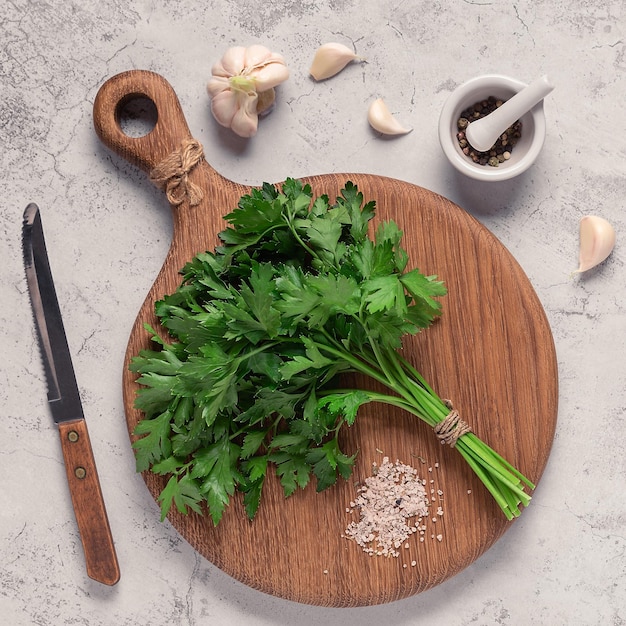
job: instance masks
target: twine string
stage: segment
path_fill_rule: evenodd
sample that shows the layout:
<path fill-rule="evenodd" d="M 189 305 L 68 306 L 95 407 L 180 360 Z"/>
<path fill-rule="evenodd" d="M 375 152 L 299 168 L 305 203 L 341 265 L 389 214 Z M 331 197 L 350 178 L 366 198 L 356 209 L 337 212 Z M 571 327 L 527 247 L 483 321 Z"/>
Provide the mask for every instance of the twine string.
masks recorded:
<path fill-rule="evenodd" d="M 168 201 L 175 206 L 181 205 L 188 196 L 190 206 L 196 206 L 202 200 L 203 196 L 201 188 L 189 180 L 189 173 L 204 157 L 202 145 L 194 139 L 186 139 L 181 144 L 180 148 L 172 152 L 153 168 L 149 175 L 150 179 L 156 186 L 165 191 Z"/>
<path fill-rule="evenodd" d="M 457 411 L 453 408 L 452 404 L 448 399 L 443 402 L 450 411 L 444 419 L 434 426 L 434 432 L 442 444 L 449 444 L 453 449 L 459 438 L 472 431 L 467 423 L 461 419 Z"/>

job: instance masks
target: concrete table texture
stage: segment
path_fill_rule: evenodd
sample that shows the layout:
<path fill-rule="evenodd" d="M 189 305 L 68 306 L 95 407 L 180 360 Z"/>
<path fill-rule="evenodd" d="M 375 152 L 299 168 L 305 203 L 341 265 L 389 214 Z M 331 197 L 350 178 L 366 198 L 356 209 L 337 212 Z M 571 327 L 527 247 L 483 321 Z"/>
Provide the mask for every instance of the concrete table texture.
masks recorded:
<path fill-rule="evenodd" d="M 3 505 L 0 511 L 0 613 L 3 623 L 19 626 L 74 624 L 130 626 L 177 624 L 318 625 L 322 624 L 583 625 L 626 624 L 626 276 L 621 233 L 625 232 L 626 138 L 623 128 L 626 87 L 626 9 L 623 2 L 590 3 L 577 0 L 490 2 L 452 0 L 448 2 L 353 0 L 295 0 L 119 1 L 10 0 L 0 6 L 0 152 L 3 196 L 0 202 L 0 324 L 2 336 L 0 447 Z M 103 81 L 119 72 L 136 67 L 161 73 L 176 89 L 193 135 L 203 144 L 208 163 L 229 179 L 251 185 L 328 172 L 368 172 L 408 181 L 447 196 L 487 226 L 520 262 L 543 303 L 553 331 L 560 369 L 559 421 L 550 460 L 531 504 L 505 536 L 473 564 L 440 586 L 398 602 L 356 609 L 330 609 L 298 604 L 260 593 L 232 579 L 196 553 L 160 515 L 134 464 L 122 406 L 121 379 L 124 352 L 134 318 L 164 259 L 171 235 L 170 211 L 165 196 L 139 171 L 101 146 L 91 124 L 93 99 Z M 55 280 L 122 572 L 118 585 L 106 588 L 87 578 L 55 426 L 47 408 L 44 377 L 26 290 L 20 240 L 22 212 L 31 200 L 40 205 Z M 440 150 L 437 133 L 438 114 L 451 91 L 465 80 L 484 73 L 501 73 L 527 82 L 547 73 L 557 87 L 545 102 L 548 135 L 537 164 L 516 179 L 500 183 L 484 184 L 456 174 Z M 212 119 L 206 88 L 212 66 L 229 46 L 262 44 L 284 55 L 292 76 L 278 88 L 276 105 L 251 140 L 240 139 Z M 605 216 L 617 229 L 617 247 L 602 265 L 582 275 L 572 275 L 578 264 L 578 220 L 587 213 Z M 329 40 L 344 43 L 367 59 L 318 84 L 307 73 L 316 48 Z M 367 125 L 367 104 L 381 96 L 402 123 L 417 129 L 405 136 L 384 139 Z"/>

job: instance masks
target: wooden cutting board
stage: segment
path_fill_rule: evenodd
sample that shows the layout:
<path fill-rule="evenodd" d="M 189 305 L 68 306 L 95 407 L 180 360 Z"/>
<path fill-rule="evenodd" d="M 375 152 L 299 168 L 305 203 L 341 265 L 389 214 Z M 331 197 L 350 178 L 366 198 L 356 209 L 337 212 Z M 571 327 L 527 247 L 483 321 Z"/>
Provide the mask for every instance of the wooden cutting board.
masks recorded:
<path fill-rule="evenodd" d="M 297 602 L 336 607 L 369 605 L 401 599 L 438 585 L 471 564 L 512 526 L 455 449 L 439 444 L 431 430 L 417 419 L 391 407 L 369 405 L 363 407 L 356 424 L 344 433 L 343 450 L 359 453 L 353 477 L 318 495 L 312 486 L 285 500 L 277 479 L 268 480 L 259 512 L 252 523 L 245 516 L 240 499 L 234 500 L 217 529 L 206 515 L 170 513 L 169 519 L 181 535 L 201 554 L 231 576 L 256 589 Z M 437 274 L 447 285 L 442 319 L 426 331 L 407 340 L 405 354 L 442 397 L 450 399 L 475 432 L 537 484 L 546 464 L 556 427 L 558 387 L 557 365 L 552 335 L 544 311 L 528 279 L 514 258 L 486 228 L 449 200 L 423 188 L 394 179 L 371 175 L 347 173 L 307 177 L 315 196 L 325 193 L 334 198 L 348 179 L 357 184 L 367 200 L 377 200 L 378 219 L 396 219 L 405 234 L 403 243 L 410 256 L 410 264 L 427 274 Z M 128 71 L 112 78 L 101 87 L 94 104 L 94 123 L 98 136 L 111 150 L 148 173 L 191 135 L 173 88 L 161 76 L 145 71 Z M 432 512 L 442 505 L 444 514 L 428 520 L 423 542 L 416 532 L 396 558 L 371 557 L 341 534 L 356 514 L 347 512 L 359 484 L 372 474 L 372 462 L 380 463 L 384 455 L 416 467 L 435 497 Z M 205 192 L 200 204 L 191 208 L 187 202 L 173 208 L 173 240 L 162 268 L 148 294 L 130 334 L 123 374 L 124 403 L 130 436 L 141 415 L 133 407 L 137 384 L 128 369 L 129 359 L 150 344 L 143 322 L 157 323 L 153 311 L 154 301 L 178 288 L 180 268 L 197 253 L 215 247 L 217 233 L 226 226 L 222 218 L 250 188 L 225 179 L 203 161 L 190 172 L 190 179 Z M 154 102 L 159 117 L 153 130 L 141 138 L 128 137 L 121 129 L 118 115 L 127 102 L 142 97 Z M 146 472 L 145 483 L 155 499 L 166 482 Z"/>

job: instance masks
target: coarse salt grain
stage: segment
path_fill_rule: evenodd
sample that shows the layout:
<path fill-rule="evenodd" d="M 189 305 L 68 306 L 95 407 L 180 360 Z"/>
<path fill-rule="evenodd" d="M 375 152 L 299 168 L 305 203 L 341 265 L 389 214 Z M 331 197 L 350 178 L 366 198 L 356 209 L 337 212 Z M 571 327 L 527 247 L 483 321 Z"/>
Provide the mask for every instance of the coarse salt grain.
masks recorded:
<path fill-rule="evenodd" d="M 394 464 L 389 461 L 388 457 L 384 457 L 381 466 L 374 465 L 374 475 L 367 478 L 364 486 L 359 487 L 358 496 L 350 506 L 360 510 L 360 520 L 349 524 L 345 531 L 345 537 L 354 540 L 368 555 L 389 556 L 399 556 L 398 549 L 411 533 L 416 532 L 417 523 L 412 529 L 407 523 L 407 519 L 417 517 L 419 521 L 428 514 L 428 499 L 423 482 L 417 475 L 417 470 L 398 461 Z"/>

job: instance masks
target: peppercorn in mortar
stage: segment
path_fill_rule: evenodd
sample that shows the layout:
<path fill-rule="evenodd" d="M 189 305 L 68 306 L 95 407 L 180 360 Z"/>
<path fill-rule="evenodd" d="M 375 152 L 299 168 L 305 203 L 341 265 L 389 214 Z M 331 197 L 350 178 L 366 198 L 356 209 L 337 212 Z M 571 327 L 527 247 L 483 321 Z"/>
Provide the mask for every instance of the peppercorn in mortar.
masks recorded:
<path fill-rule="evenodd" d="M 468 142 L 465 131 L 468 125 L 472 122 L 487 116 L 501 106 L 505 102 L 492 96 L 476 103 L 462 112 L 457 122 L 457 139 L 462 152 L 476 164 L 497 167 L 509 159 L 514 148 L 521 137 L 522 129 L 522 122 L 518 120 L 498 137 L 495 144 L 487 151 L 482 152 L 475 149 Z"/>

